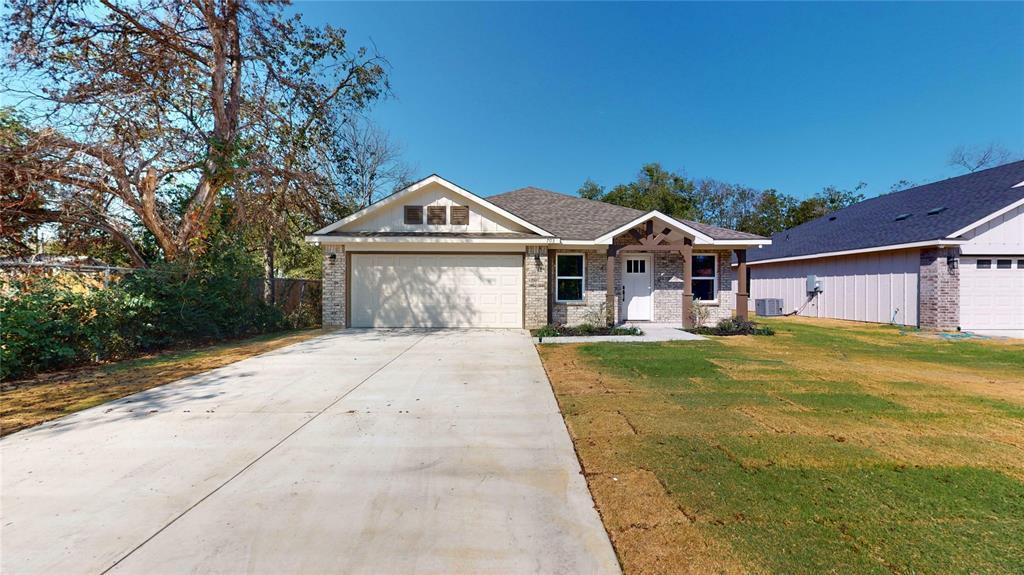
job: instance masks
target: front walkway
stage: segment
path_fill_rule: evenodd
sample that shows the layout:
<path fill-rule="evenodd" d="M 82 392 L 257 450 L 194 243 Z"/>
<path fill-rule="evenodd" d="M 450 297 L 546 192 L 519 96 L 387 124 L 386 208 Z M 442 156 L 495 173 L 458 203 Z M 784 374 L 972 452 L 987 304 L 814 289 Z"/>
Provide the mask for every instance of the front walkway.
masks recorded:
<path fill-rule="evenodd" d="M 0 573 L 181 573 L 185 572 L 328 573 L 618 573 L 617 561 L 592 501 L 545 374 L 528 336 L 522 331 L 349 331 L 320 337 L 66 417 L 1 439 L 2 481 Z"/>

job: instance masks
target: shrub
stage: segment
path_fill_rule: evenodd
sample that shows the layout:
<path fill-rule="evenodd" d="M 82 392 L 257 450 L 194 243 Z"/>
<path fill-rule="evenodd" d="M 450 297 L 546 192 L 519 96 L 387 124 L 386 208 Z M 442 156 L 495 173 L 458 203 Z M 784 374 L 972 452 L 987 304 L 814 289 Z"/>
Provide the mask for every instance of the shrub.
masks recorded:
<path fill-rule="evenodd" d="M 229 254 L 207 264 L 190 267 L 166 264 L 150 270 L 140 270 L 105 288 L 82 282 L 73 283 L 50 277 L 23 277 L 7 281 L 0 303 L 0 379 L 14 378 L 45 370 L 59 369 L 83 363 L 113 360 L 174 345 L 192 344 L 251 335 L 286 327 L 287 323 L 279 310 L 260 301 L 249 287 L 253 271 L 249 262 Z"/>
<path fill-rule="evenodd" d="M 697 327 L 691 330 L 696 333 L 711 335 L 725 336 L 740 335 L 764 335 L 769 336 L 775 333 L 771 327 L 761 325 L 751 321 L 743 320 L 734 317 L 720 320 L 715 327 Z"/>

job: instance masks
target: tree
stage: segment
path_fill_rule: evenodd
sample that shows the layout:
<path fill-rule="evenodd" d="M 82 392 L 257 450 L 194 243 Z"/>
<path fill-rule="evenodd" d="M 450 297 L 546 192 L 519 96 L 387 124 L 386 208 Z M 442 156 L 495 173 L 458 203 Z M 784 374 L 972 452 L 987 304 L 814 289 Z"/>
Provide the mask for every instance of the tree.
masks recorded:
<path fill-rule="evenodd" d="M 19 179 L 54 186 L 54 213 L 75 213 L 82 223 L 106 230 L 123 244 L 139 265 L 137 240 L 124 233 L 136 219 L 152 234 L 165 259 L 171 260 L 203 249 L 204 231 L 221 193 L 247 167 L 246 132 L 267 109 L 251 95 L 269 95 L 272 102 L 292 101 L 298 110 L 308 110 L 328 98 L 351 110 L 360 109 L 386 92 L 387 82 L 381 59 L 362 50 L 348 52 L 344 29 L 307 27 L 298 17 L 284 18 L 280 2 L 241 2 L 237 0 L 197 0 L 187 3 L 168 0 L 16 0 L 8 5 L 2 37 L 10 52 L 4 84 L 24 102 L 24 111 L 32 113 L 30 138 L 21 151 L 32 158 L 31 170 L 20 169 Z M 182 210 L 171 209 L 171 189 L 188 189 Z"/>
<path fill-rule="evenodd" d="M 348 175 L 345 188 L 348 196 L 356 202 L 355 209 L 360 209 L 369 205 L 385 194 L 401 189 L 412 183 L 412 168 L 403 161 L 401 147 L 392 140 L 388 134 L 370 122 L 353 117 L 345 126 L 341 133 L 342 143 L 347 154 L 348 166 Z"/>
<path fill-rule="evenodd" d="M 790 219 L 790 215 L 798 204 L 797 200 L 791 196 L 779 192 L 773 189 L 769 189 L 761 192 L 751 212 L 741 219 L 736 230 L 768 237 L 787 228 Z"/>
<path fill-rule="evenodd" d="M 644 165 L 634 182 L 618 185 L 606 192 L 594 182 L 587 180 L 578 192 L 580 196 L 645 211 L 656 210 L 671 216 L 681 218 L 692 218 L 694 211 L 692 197 L 695 187 L 694 182 L 679 174 L 667 171 L 657 162 Z"/>
<path fill-rule="evenodd" d="M 968 174 L 984 169 L 1004 164 L 1020 158 L 1020 154 L 1013 154 L 1007 149 L 995 143 L 991 143 L 986 146 L 980 147 L 967 147 L 963 145 L 958 146 L 951 152 L 947 162 L 949 166 L 964 170 Z"/>

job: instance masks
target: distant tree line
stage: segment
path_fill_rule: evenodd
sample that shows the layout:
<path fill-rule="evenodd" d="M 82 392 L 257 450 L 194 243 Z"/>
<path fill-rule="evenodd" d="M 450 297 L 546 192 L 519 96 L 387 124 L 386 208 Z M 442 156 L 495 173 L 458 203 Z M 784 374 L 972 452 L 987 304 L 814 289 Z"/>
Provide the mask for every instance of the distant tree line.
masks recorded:
<path fill-rule="evenodd" d="M 657 210 L 677 218 L 686 219 L 765 236 L 790 228 L 861 201 L 865 198 L 861 191 L 866 185 L 861 183 L 849 190 L 830 185 L 808 198 L 800 199 L 773 189 L 760 190 L 746 186 L 709 179 L 691 179 L 681 174 L 667 170 L 657 163 L 649 163 L 642 168 L 634 181 L 607 189 L 588 179 L 577 191 L 582 198 L 598 200 L 646 211 Z"/>
<path fill-rule="evenodd" d="M 666 170 L 660 163 L 650 163 L 643 166 L 633 181 L 616 185 L 608 189 L 588 178 L 578 190 L 579 196 L 645 211 L 657 210 L 671 216 L 765 236 L 797 226 L 864 200 L 866 183 L 860 182 L 850 189 L 829 185 L 807 198 L 799 198 L 771 188 L 764 190 L 707 178 L 692 179 L 680 173 Z M 1023 156 L 995 144 L 971 148 L 960 146 L 952 151 L 946 164 L 962 173 L 971 173 L 1019 159 Z M 914 182 L 902 179 L 890 187 L 889 194 L 916 186 Z"/>

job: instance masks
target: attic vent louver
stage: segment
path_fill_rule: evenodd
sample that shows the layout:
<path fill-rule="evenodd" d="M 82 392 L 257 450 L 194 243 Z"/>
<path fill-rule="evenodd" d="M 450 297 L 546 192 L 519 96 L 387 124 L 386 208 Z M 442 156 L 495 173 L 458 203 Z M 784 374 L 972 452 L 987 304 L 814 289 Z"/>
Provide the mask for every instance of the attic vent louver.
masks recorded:
<path fill-rule="evenodd" d="M 833 215 L 828 218 L 829 221 L 835 221 L 837 218 L 838 217 Z"/>
<path fill-rule="evenodd" d="M 939 207 L 931 209 L 927 213 L 927 215 L 936 215 L 940 213 L 941 213 L 947 209 L 946 207 Z"/>
<path fill-rule="evenodd" d="M 902 213 L 904 214 L 900 214 L 895 217 L 895 221 L 902 221 L 907 219 L 913 214 L 907 213 Z"/>

